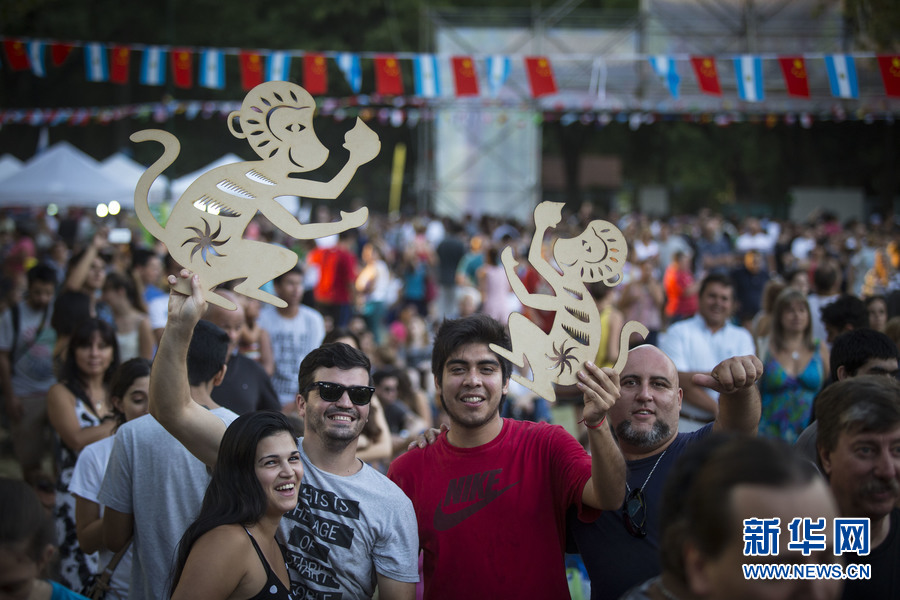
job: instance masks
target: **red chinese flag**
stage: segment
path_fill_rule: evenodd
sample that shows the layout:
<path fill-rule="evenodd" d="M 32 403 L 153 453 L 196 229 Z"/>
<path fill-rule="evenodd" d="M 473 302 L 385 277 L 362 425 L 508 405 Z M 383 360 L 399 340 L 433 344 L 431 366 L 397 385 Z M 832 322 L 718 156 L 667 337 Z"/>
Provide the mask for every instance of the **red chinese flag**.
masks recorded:
<path fill-rule="evenodd" d="M 394 56 L 381 56 L 375 58 L 375 67 L 376 93 L 382 95 L 402 95 L 404 92 L 403 85 L 398 62 Z"/>
<path fill-rule="evenodd" d="M 551 65 L 546 57 L 539 56 L 537 57 L 525 57 L 526 69 L 531 90 L 533 97 L 556 93 L 557 88 Z"/>
<path fill-rule="evenodd" d="M 327 67 L 326 58 L 319 54 L 306 53 L 303 58 L 303 86 L 311 95 L 319 95 L 327 93 Z"/>
<path fill-rule="evenodd" d="M 477 96 L 479 92 L 477 76 L 474 64 L 470 56 L 453 56 L 451 60 L 453 71 L 457 96 Z"/>
<path fill-rule="evenodd" d="M 15 71 L 29 69 L 30 63 L 26 46 L 21 40 L 5 40 L 3 42 L 6 55 L 10 68 Z"/>
<path fill-rule="evenodd" d="M 779 61 L 784 78 L 788 94 L 793 96 L 809 98 L 810 94 L 805 61 L 802 57 L 780 57 Z"/>
<path fill-rule="evenodd" d="M 113 46 L 111 54 L 110 77 L 110 81 L 119 84 L 126 84 L 129 78 L 130 54 L 130 48 L 123 46 Z"/>
<path fill-rule="evenodd" d="M 263 61 L 261 55 L 255 52 L 241 51 L 239 56 L 241 71 L 241 82 L 243 90 L 248 91 L 262 83 L 264 74 L 263 69 Z"/>
<path fill-rule="evenodd" d="M 181 48 L 173 48 L 170 53 L 171 67 L 172 67 L 174 84 L 177 88 L 187 89 L 192 87 L 192 54 L 189 49 Z"/>
<path fill-rule="evenodd" d="M 700 88 L 702 92 L 713 95 L 721 96 L 721 90 L 714 57 L 702 56 L 700 57 L 691 57 L 691 62 Z"/>
<path fill-rule="evenodd" d="M 878 59 L 886 95 L 893 97 L 900 97 L 900 55 L 879 55 Z"/>
<path fill-rule="evenodd" d="M 51 46 L 51 60 L 54 67 L 58 67 L 62 65 L 68 57 L 74 47 L 70 44 L 60 43 L 53 43 Z"/>

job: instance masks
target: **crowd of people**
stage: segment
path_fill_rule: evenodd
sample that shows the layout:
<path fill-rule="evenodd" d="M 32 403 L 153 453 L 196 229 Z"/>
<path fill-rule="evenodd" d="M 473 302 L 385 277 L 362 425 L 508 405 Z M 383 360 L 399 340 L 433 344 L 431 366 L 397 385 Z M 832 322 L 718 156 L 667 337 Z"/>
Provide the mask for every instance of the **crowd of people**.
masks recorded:
<path fill-rule="evenodd" d="M 513 289 L 551 297 L 556 287 L 530 263 L 537 252 L 562 274 L 571 266 L 554 263 L 553 239 L 575 239 L 597 221 L 589 205 L 564 217 L 542 244 L 530 226 L 489 217 L 460 219 L 374 215 L 359 229 L 316 240 L 294 240 L 256 219 L 244 234 L 292 249 L 298 264 L 263 287 L 284 306 L 262 304 L 222 286 L 217 292 L 238 310 L 207 305 L 197 279 L 134 226 L 130 244 L 111 243 L 106 229 L 74 210 L 64 218 L 10 211 L 0 216 L 3 265 L 0 325 L 1 442 L 8 457 L 0 498 L 0 591 L 17 584 L 18 598 L 47 598 L 65 588 L 92 597 L 121 598 L 577 598 L 585 592 L 574 572 L 584 570 L 592 598 L 900 598 L 900 413 L 900 240 L 888 221 L 846 222 L 821 214 L 802 224 L 749 218 L 733 222 L 710 212 L 657 220 L 641 214 L 603 215 L 623 233 L 629 252 L 617 281 L 587 285 L 599 315 L 597 356 L 579 367 L 575 384 L 557 389 L 555 406 L 528 388 L 529 366 L 510 361 L 509 315 L 518 312 L 546 333 L 554 327 L 553 306 L 524 306 Z M 773 563 L 843 569 L 862 564 L 872 566 L 870 578 L 753 579 L 742 568 Z M 868 519 L 868 552 L 839 553 L 838 520 Z M 775 551 L 748 554 L 746 522 L 775 522 Z M 796 518 L 826 523 L 815 551 L 794 547 Z M 649 333 L 619 342 L 629 320 L 644 323 Z M 571 410 L 576 429 L 552 423 Z M 511 286 L 507 278 L 511 257 L 521 282 Z M 173 289 L 187 281 L 191 295 Z"/>

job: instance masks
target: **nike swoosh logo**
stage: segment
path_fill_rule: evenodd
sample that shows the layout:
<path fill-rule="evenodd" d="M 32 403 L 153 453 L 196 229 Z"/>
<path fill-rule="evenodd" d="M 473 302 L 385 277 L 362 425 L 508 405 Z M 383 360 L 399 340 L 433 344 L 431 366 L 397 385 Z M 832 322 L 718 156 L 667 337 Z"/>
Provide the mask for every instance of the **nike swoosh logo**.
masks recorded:
<path fill-rule="evenodd" d="M 456 526 L 482 509 L 512 487 L 519 483 L 515 482 L 499 490 L 493 490 L 487 495 L 473 504 L 452 513 L 445 513 L 443 505 L 438 505 L 435 511 L 433 522 L 434 528 L 439 531 L 446 531 Z"/>

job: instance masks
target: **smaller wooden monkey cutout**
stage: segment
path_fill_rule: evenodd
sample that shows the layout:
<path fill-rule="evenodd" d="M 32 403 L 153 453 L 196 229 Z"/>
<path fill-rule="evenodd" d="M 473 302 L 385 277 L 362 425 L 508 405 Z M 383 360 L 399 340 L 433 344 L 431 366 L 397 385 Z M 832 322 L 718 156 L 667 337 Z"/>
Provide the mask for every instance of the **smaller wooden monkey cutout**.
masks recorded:
<path fill-rule="evenodd" d="M 513 291 L 523 305 L 536 309 L 556 312 L 551 332 L 546 333 L 520 313 L 512 312 L 508 322 L 512 351 L 491 343 L 490 348 L 519 367 L 525 367 L 526 360 L 532 372 L 532 381 L 514 372 L 510 377 L 550 402 L 557 400 L 553 384 L 572 385 L 578 382 L 577 373 L 585 362 L 596 360 L 601 336 L 599 310 L 587 287 L 587 283 L 602 282 L 608 286 L 616 286 L 624 280 L 622 272 L 627 256 L 627 244 L 620 230 L 607 221 L 593 220 L 579 237 L 555 240 L 552 254 L 562 273 L 543 258 L 541 248 L 545 232 L 559 225 L 563 203 L 542 201 L 534 210 L 535 232 L 529 250 L 528 261 L 553 289 L 554 294 L 534 294 L 527 290 L 515 271 L 517 265 L 510 247 L 504 249 L 500 257 Z M 645 337 L 650 333 L 644 325 L 636 321 L 630 321 L 624 325 L 619 341 L 620 353 L 614 369 L 620 373 L 627 359 L 628 341 L 633 332 Z"/>
<path fill-rule="evenodd" d="M 180 144 L 175 136 L 161 130 L 145 130 L 134 133 L 130 139 L 135 142 L 156 141 L 164 145 L 164 153 L 142 174 L 135 191 L 135 211 L 142 225 L 155 237 L 164 242 L 173 258 L 182 266 L 199 275 L 205 299 L 209 302 L 227 309 L 235 309 L 235 304 L 212 291 L 215 286 L 226 281 L 244 279 L 233 289 L 241 294 L 281 307 L 287 306 L 284 301 L 260 289 L 262 285 L 293 268 L 298 260 L 296 254 L 282 247 L 243 238 L 244 231 L 258 211 L 286 234 L 298 239 L 311 239 L 329 236 L 360 226 L 367 220 L 368 210 L 364 207 L 349 213 L 341 211 L 341 220 L 331 223 L 302 224 L 275 199 L 281 196 L 301 196 L 309 198 L 335 199 L 342 193 L 360 166 L 374 159 L 381 149 L 378 135 L 359 119 L 345 137 L 344 146 L 350 153 L 349 161 L 332 180 L 323 182 L 303 178 L 303 174 L 322 167 L 330 152 L 320 141 L 313 129 L 314 99 L 304 88 L 290 82 L 267 82 L 253 88 L 246 96 L 239 111 L 232 112 L 228 118 L 228 128 L 235 137 L 247 140 L 261 160 L 230 164 L 210 170 L 193 182 L 175 204 L 166 226 L 162 227 L 149 210 L 148 195 L 152 182 L 174 162 L 180 151 Z M 190 295 L 188 280 L 180 280 L 176 289 Z"/>

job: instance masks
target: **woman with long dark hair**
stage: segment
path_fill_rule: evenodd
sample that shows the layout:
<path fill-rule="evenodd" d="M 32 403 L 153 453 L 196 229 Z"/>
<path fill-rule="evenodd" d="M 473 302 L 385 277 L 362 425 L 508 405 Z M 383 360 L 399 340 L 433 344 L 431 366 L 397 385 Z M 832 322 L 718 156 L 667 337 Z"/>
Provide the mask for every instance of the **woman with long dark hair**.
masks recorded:
<path fill-rule="evenodd" d="M 116 553 L 105 549 L 102 543 L 102 523 L 103 507 L 99 501 L 99 492 L 116 436 L 110 436 L 85 447 L 79 455 L 69 486 L 69 492 L 75 496 L 75 516 L 78 540 L 82 550 L 86 552 L 99 551 L 99 569 L 107 568 Z M 112 399 L 116 427 L 147 414 L 149 409 L 149 379 L 151 363 L 143 358 L 133 358 L 124 362 L 117 370 L 110 385 L 110 395 Z M 127 598 L 130 584 L 131 552 L 130 547 L 113 568 L 106 599 L 119 600 Z"/>
<path fill-rule="evenodd" d="M 110 381 L 119 364 L 115 332 L 112 325 L 92 317 L 82 322 L 74 329 L 62 367 L 58 383 L 50 388 L 47 399 L 48 418 L 58 438 L 57 466 L 59 471 L 57 485 L 55 514 L 59 536 L 59 547 L 61 563 L 61 576 L 69 588 L 80 589 L 89 580 L 97 566 L 96 555 L 86 555 L 78 545 L 75 520 L 75 501 L 68 488 L 78 455 L 85 446 L 111 435 L 116 425 L 112 402 L 109 392 Z"/>
<path fill-rule="evenodd" d="M 227 428 L 220 446 L 216 464 L 197 519 L 186 531 L 180 542 L 171 584 L 171 598 L 176 600 L 188 598 L 255 599 L 290 599 L 290 586 L 284 550 L 274 537 L 283 514 L 295 508 L 298 501 L 303 468 L 298 447 L 289 422 L 280 412 L 260 411 L 240 416 Z"/>

